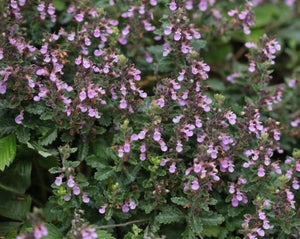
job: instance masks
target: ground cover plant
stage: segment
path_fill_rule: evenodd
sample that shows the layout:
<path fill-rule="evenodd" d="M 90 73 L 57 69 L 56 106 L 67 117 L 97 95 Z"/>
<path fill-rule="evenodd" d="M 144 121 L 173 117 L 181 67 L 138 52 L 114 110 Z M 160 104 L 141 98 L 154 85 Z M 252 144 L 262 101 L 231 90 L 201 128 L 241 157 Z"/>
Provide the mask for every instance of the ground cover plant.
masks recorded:
<path fill-rule="evenodd" d="M 51 1 L 27 0 L 0 1 L 0 145 L 0 236 L 19 239 L 40 238 L 50 239 L 65 238 L 102 239 L 125 238 L 300 238 L 299 186 L 300 166 L 300 85 L 299 81 L 300 21 L 300 2 L 291 0 L 223 0 L 55 0 Z"/>

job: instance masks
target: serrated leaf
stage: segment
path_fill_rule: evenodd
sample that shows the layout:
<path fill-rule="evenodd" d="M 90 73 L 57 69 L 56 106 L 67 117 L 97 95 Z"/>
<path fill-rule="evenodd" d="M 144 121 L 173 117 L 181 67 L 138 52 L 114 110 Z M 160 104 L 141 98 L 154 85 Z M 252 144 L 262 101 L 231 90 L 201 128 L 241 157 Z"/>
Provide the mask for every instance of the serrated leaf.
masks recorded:
<path fill-rule="evenodd" d="M 1 120 L 0 123 L 0 136 L 2 136 L 10 134 L 14 132 L 16 128 L 16 125 L 14 124 L 10 124 L 12 123 L 6 120 Z"/>
<path fill-rule="evenodd" d="M 14 135 L 10 135 L 1 139 L 0 140 L 0 171 L 3 171 L 5 167 L 9 165 L 13 160 L 16 154 L 16 138 Z"/>
<path fill-rule="evenodd" d="M 212 237 L 217 238 L 220 232 L 221 228 L 217 226 L 205 226 L 202 233 L 202 236 L 208 237 Z"/>
<path fill-rule="evenodd" d="M 87 165 L 93 168 L 99 168 L 99 169 L 107 167 L 107 164 L 105 164 L 102 162 L 101 161 L 99 157 L 95 155 L 91 155 L 87 157 L 86 161 Z"/>
<path fill-rule="evenodd" d="M 49 145 L 50 144 L 56 140 L 57 136 L 57 129 L 52 129 L 54 130 L 49 130 L 51 131 L 46 134 L 46 135 L 39 139 L 39 144 L 43 146 Z"/>
<path fill-rule="evenodd" d="M 181 221 L 184 217 L 184 214 L 178 209 L 174 207 L 169 206 L 165 206 L 167 207 L 164 207 L 162 212 L 160 212 L 158 216 L 156 218 L 157 221 L 162 224 L 168 224 Z"/>
<path fill-rule="evenodd" d="M 16 135 L 19 142 L 23 143 L 27 143 L 30 139 L 31 134 L 30 133 L 30 129 L 23 127 L 21 127 L 16 130 Z"/>
<path fill-rule="evenodd" d="M 34 142 L 31 143 L 27 142 L 27 144 L 28 148 L 36 150 L 39 154 L 45 158 L 51 156 L 53 156 L 53 154 L 48 151 L 40 145 L 38 143 Z"/>
<path fill-rule="evenodd" d="M 204 225 L 210 225 L 208 226 L 218 225 L 224 222 L 225 218 L 222 215 L 218 214 L 213 214 L 209 216 L 205 215 L 201 217 L 201 219 Z"/>
<path fill-rule="evenodd" d="M 101 181 L 105 180 L 110 177 L 113 173 L 113 172 L 112 168 L 108 167 L 100 169 L 95 173 L 94 177 L 96 180 Z"/>
<path fill-rule="evenodd" d="M 97 230 L 96 233 L 97 231 L 98 238 L 105 239 L 115 239 L 115 237 L 114 237 L 109 233 L 103 230 Z"/>
<path fill-rule="evenodd" d="M 172 196 L 171 201 L 176 204 L 181 206 L 185 206 L 191 202 L 186 198 L 184 197 L 173 197 Z"/>
<path fill-rule="evenodd" d="M 77 156 L 79 161 L 82 161 L 86 159 L 88 155 L 89 149 L 89 144 L 88 142 L 84 142 L 80 144 L 78 148 L 78 156 Z"/>
<path fill-rule="evenodd" d="M 191 228 L 193 232 L 197 235 L 201 235 L 201 233 L 203 230 L 203 225 L 202 218 L 199 216 L 193 215 L 191 219 Z"/>

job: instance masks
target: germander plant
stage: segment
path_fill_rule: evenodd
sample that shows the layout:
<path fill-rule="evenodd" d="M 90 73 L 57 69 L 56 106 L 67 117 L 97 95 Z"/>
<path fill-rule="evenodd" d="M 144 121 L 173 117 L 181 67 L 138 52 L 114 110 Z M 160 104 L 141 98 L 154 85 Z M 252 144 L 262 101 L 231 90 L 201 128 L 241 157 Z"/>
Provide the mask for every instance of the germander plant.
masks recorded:
<path fill-rule="evenodd" d="M 274 10 L 266 21 L 261 15 L 259 25 L 266 26 L 276 15 L 279 23 L 286 22 L 296 14 L 299 6 L 293 1 L 224 1 L 204 0 L 168 1 L 164 0 L 138 1 L 16 1 L 12 0 L 1 3 L 0 59 L 1 138 L 0 166 L 1 214 L 0 233 L 9 238 L 244 238 L 298 238 L 300 220 L 298 211 L 300 159 L 299 150 L 295 149 L 299 135 L 295 130 L 299 125 L 297 106 L 299 102 L 297 70 L 286 76 L 286 84 L 274 85 L 273 69 L 276 64 L 276 55 L 285 50 L 273 36 L 258 34 L 255 25 L 255 13 L 259 16 L 261 7 Z M 297 43 L 288 42 L 290 48 Z M 232 48 L 241 45 L 237 52 Z M 283 9 L 277 14 L 274 9 Z"/>

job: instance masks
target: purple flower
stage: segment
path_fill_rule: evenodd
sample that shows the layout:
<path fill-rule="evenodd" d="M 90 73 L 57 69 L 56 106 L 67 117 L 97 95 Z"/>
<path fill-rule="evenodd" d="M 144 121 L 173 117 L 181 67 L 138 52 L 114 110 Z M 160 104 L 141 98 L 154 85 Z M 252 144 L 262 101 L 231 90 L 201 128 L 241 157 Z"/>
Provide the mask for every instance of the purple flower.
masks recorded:
<path fill-rule="evenodd" d="M 81 230 L 81 235 L 82 239 L 94 239 L 98 238 L 98 236 L 96 232 L 96 229 L 94 228 L 88 227 L 86 227 Z"/>
<path fill-rule="evenodd" d="M 63 175 L 59 175 L 61 176 L 56 177 L 55 184 L 56 186 L 60 186 L 62 183 Z"/>
<path fill-rule="evenodd" d="M 165 142 L 161 141 L 163 142 L 160 141 L 160 143 L 159 141 L 161 149 L 164 153 L 165 152 L 168 150 L 167 144 L 166 146 Z"/>
<path fill-rule="evenodd" d="M 146 154 L 145 153 L 141 153 L 139 159 L 140 157 L 141 162 L 142 161 L 146 160 Z"/>
<path fill-rule="evenodd" d="M 134 210 L 136 207 L 136 205 L 134 201 L 132 200 L 129 201 L 129 206 L 131 210 Z"/>
<path fill-rule="evenodd" d="M 79 95 L 80 102 L 81 101 L 82 101 L 86 99 L 86 92 L 83 90 L 82 90 Z"/>
<path fill-rule="evenodd" d="M 150 3 L 152 6 L 156 6 L 157 5 L 157 1 L 155 0 L 150 0 Z"/>
<path fill-rule="evenodd" d="M 76 184 L 73 188 L 73 194 L 75 195 L 79 195 L 81 191 L 80 190 L 80 189 Z"/>
<path fill-rule="evenodd" d="M 260 210 L 259 209 L 258 216 L 260 220 L 265 220 L 266 218 L 266 217 L 265 213 Z"/>
<path fill-rule="evenodd" d="M 181 38 L 181 31 L 179 29 L 175 32 L 174 37 L 175 42 L 176 41 L 179 41 Z"/>
<path fill-rule="evenodd" d="M 199 189 L 200 186 L 199 185 L 198 179 L 196 177 L 192 182 L 192 187 L 191 185 L 192 190 L 196 190 L 195 191 Z"/>
<path fill-rule="evenodd" d="M 91 67 L 91 63 L 90 62 L 87 58 L 83 58 L 83 66 L 86 70 L 87 69 Z"/>
<path fill-rule="evenodd" d="M 107 206 L 109 205 L 107 203 L 105 204 L 101 207 L 100 206 L 99 213 L 101 214 L 105 214 Z"/>
<path fill-rule="evenodd" d="M 140 140 L 144 139 L 146 135 L 146 131 L 144 130 L 143 130 L 139 132 L 138 136 Z"/>
<path fill-rule="evenodd" d="M 45 10 L 45 4 L 46 3 L 42 2 L 38 5 L 37 9 L 40 13 L 41 12 Z"/>
<path fill-rule="evenodd" d="M 153 135 L 153 139 L 156 141 L 159 141 L 161 138 L 161 133 L 156 129 Z"/>
<path fill-rule="evenodd" d="M 127 108 L 127 101 L 125 99 L 121 99 L 123 100 L 120 100 L 120 106 L 119 104 L 120 109 L 124 109 Z"/>
<path fill-rule="evenodd" d="M 300 188 L 298 180 L 295 176 L 292 183 L 292 185 L 293 189 L 298 190 Z"/>
<path fill-rule="evenodd" d="M 48 231 L 46 227 L 43 225 L 38 225 L 40 226 L 35 226 L 33 233 L 34 237 L 37 239 L 39 239 L 43 237 L 43 236 L 47 236 L 48 235 Z"/>
<path fill-rule="evenodd" d="M 176 150 L 178 153 L 182 152 L 183 148 L 182 146 L 183 146 L 180 141 L 177 141 Z"/>
<path fill-rule="evenodd" d="M 166 35 L 170 35 L 172 32 L 172 26 L 168 26 L 164 31 L 165 36 Z"/>
<path fill-rule="evenodd" d="M 199 3 L 198 7 L 200 11 L 206 11 L 208 6 L 208 0 L 201 0 Z"/>
<path fill-rule="evenodd" d="M 175 11 L 177 9 L 177 5 L 175 1 L 173 0 L 170 4 L 169 8 L 170 8 L 171 11 Z"/>
<path fill-rule="evenodd" d="M 84 203 L 87 203 L 91 200 L 89 198 L 85 192 L 83 192 L 82 197 L 82 199 Z"/>
<path fill-rule="evenodd" d="M 202 165 L 199 163 L 195 163 L 193 169 L 194 172 L 196 173 L 200 173 L 202 169 Z"/>
<path fill-rule="evenodd" d="M 82 12 L 80 13 L 75 15 L 75 20 L 78 22 L 82 22 L 84 19 L 84 13 Z"/>
<path fill-rule="evenodd" d="M 171 173 L 175 173 L 176 171 L 176 164 L 174 163 L 173 162 L 169 168 L 169 172 Z"/>
<path fill-rule="evenodd" d="M 88 98 L 92 99 L 96 97 L 97 96 L 97 92 L 96 91 L 92 89 L 88 89 Z"/>
<path fill-rule="evenodd" d="M 234 196 L 231 201 L 232 206 L 234 207 L 238 207 L 239 203 L 239 202 L 235 196 Z"/>
<path fill-rule="evenodd" d="M 20 114 L 15 117 L 15 122 L 18 124 L 22 124 L 22 122 L 24 118 L 23 116 L 24 112 L 25 111 L 21 111 Z"/>
<path fill-rule="evenodd" d="M 55 9 L 52 4 L 51 2 L 48 6 L 47 12 L 50 16 L 55 14 Z"/>
<path fill-rule="evenodd" d="M 264 177 L 265 175 L 265 171 L 263 167 L 261 165 L 258 169 L 257 175 L 259 176 L 257 177 Z"/>
<path fill-rule="evenodd" d="M 131 148 L 130 143 L 129 142 L 125 142 L 123 149 L 125 150 L 123 151 L 127 153 L 130 152 Z"/>
<path fill-rule="evenodd" d="M 75 182 L 73 178 L 73 176 L 70 176 L 67 182 L 67 186 L 71 188 L 75 186 Z"/>
<path fill-rule="evenodd" d="M 124 213 L 128 213 L 130 208 L 129 207 L 128 203 L 125 203 L 122 207 L 122 212 Z"/>
<path fill-rule="evenodd" d="M 64 196 L 64 200 L 66 201 L 70 201 L 71 197 L 71 194 L 68 194 Z"/>

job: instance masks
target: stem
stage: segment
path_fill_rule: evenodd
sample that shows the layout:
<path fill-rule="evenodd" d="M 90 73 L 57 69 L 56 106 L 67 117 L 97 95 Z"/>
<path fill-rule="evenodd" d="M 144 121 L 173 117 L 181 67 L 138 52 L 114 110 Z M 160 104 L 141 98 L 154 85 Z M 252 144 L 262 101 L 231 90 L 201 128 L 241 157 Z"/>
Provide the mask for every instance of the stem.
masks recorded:
<path fill-rule="evenodd" d="M 142 219 L 130 221 L 125 223 L 116 224 L 106 225 L 95 227 L 99 229 L 104 229 L 118 227 L 122 227 L 132 224 L 137 223 L 144 222 L 149 220 L 149 218 L 145 218 L 147 219 Z"/>
<path fill-rule="evenodd" d="M 0 188 L 6 191 L 8 191 L 18 195 L 24 195 L 14 189 L 5 185 L 1 183 L 0 184 Z"/>

